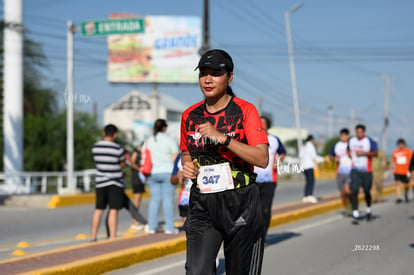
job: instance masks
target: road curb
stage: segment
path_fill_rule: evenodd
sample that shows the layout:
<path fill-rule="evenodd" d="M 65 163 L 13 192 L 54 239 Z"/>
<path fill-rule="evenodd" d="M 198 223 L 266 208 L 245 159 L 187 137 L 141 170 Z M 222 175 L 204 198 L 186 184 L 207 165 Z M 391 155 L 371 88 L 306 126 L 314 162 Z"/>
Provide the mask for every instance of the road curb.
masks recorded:
<path fill-rule="evenodd" d="M 54 195 L 48 203 L 48 208 L 52 209 L 60 207 L 64 207 L 73 206 L 83 205 L 94 204 L 95 202 L 95 193 L 79 193 L 81 194 L 69 195 Z M 132 190 L 126 190 L 125 192 L 131 200 L 133 198 L 133 194 Z M 142 195 L 142 198 L 149 198 L 150 194 L 149 191 L 145 191 Z"/>
<path fill-rule="evenodd" d="M 133 248 L 124 249 L 102 255 L 57 266 L 36 270 L 26 273 L 19 273 L 22 274 L 50 275 L 59 274 L 101 274 L 113 270 L 122 268 L 156 258 L 179 252 L 185 251 L 186 247 L 186 239 L 184 235 L 176 238 L 168 240 Z M 283 225 L 305 219 L 314 216 L 340 209 L 342 206 L 340 199 L 310 206 L 305 209 L 294 210 L 284 213 L 273 215 L 270 223 L 270 227 L 274 227 Z M 383 191 L 383 196 L 387 196 L 395 193 L 395 187 L 385 187 Z M 360 201 L 364 199 L 363 193 L 358 196 Z M 34 258 L 36 255 L 32 255 Z"/>
<path fill-rule="evenodd" d="M 342 203 L 340 199 L 334 201 L 321 204 L 316 204 L 312 206 L 305 209 L 301 209 L 292 211 L 291 212 L 273 215 L 270 222 L 270 227 L 280 226 L 289 223 L 298 221 L 307 218 L 340 209 L 342 208 Z M 393 186 L 383 188 L 383 196 L 387 196 L 390 195 L 395 194 L 395 187 Z M 359 201 L 362 202 L 364 201 L 364 195 L 359 193 Z"/>
<path fill-rule="evenodd" d="M 101 274 L 109 271 L 118 269 L 163 256 L 184 251 L 186 248 L 186 239 L 184 235 L 176 238 L 142 246 L 135 248 L 130 248 L 121 250 L 103 255 L 90 258 L 83 260 L 75 261 L 67 264 L 36 270 L 26 273 L 19 273 L 19 275 L 29 275 L 27 274 L 36 275 L 71 275 L 73 274 L 82 275 Z"/>

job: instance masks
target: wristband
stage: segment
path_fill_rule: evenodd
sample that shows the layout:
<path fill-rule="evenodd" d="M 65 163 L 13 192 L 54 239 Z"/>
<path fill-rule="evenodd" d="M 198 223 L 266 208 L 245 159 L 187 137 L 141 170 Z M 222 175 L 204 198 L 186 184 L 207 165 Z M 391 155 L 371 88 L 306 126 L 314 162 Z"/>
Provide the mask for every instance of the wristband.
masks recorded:
<path fill-rule="evenodd" d="M 228 146 L 230 144 L 231 140 L 230 136 L 226 135 L 226 139 L 224 143 L 223 142 L 223 146 Z"/>

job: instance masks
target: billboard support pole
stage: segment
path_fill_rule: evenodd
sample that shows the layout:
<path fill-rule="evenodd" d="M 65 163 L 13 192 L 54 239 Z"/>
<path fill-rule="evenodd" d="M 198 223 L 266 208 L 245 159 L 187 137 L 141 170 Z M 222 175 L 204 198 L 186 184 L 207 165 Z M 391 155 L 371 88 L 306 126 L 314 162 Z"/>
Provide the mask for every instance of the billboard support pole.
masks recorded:
<path fill-rule="evenodd" d="M 154 82 L 153 83 L 153 96 L 152 94 L 154 105 L 154 109 L 155 119 L 158 119 L 159 117 L 159 100 L 158 87 L 158 83 Z"/>
<path fill-rule="evenodd" d="M 209 29 L 209 0 L 204 0 L 203 20 L 203 44 L 200 50 L 200 55 L 202 55 L 210 49 Z"/>

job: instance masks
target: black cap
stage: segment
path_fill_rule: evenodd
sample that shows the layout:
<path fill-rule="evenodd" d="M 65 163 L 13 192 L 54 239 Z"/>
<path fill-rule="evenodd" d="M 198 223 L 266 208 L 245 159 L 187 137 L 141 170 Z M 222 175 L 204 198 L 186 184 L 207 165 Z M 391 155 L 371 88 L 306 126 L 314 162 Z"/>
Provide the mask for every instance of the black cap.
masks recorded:
<path fill-rule="evenodd" d="M 397 141 L 397 145 L 400 144 L 404 144 L 405 146 L 406 143 L 404 139 L 403 138 L 399 138 Z"/>
<path fill-rule="evenodd" d="M 233 72 L 234 65 L 231 57 L 228 53 L 223 50 L 217 49 L 212 49 L 214 50 L 210 50 L 203 54 L 195 70 L 201 68 L 206 67 L 211 68 L 216 70 L 220 70 L 224 69 L 228 72 Z"/>

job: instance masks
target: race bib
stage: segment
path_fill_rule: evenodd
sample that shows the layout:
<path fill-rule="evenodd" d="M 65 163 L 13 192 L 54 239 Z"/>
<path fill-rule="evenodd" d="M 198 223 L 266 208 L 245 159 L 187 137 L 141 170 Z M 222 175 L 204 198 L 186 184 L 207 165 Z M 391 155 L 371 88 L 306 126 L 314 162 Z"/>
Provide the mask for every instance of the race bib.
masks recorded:
<path fill-rule="evenodd" d="M 407 159 L 406 156 L 399 156 L 401 157 L 397 157 L 396 162 L 398 164 L 402 165 L 407 163 Z"/>
<path fill-rule="evenodd" d="M 358 156 L 354 158 L 353 161 L 355 167 L 365 167 L 367 163 L 367 159 L 364 157 L 358 157 Z"/>
<path fill-rule="evenodd" d="M 352 162 L 350 158 L 348 156 L 344 156 L 340 158 L 339 164 L 340 166 L 345 168 L 350 167 L 352 166 Z"/>
<path fill-rule="evenodd" d="M 229 163 L 224 163 L 212 165 L 201 166 L 199 169 L 199 173 L 197 179 L 197 183 L 201 193 L 214 193 L 221 192 L 227 190 L 234 189 L 234 184 Z"/>

